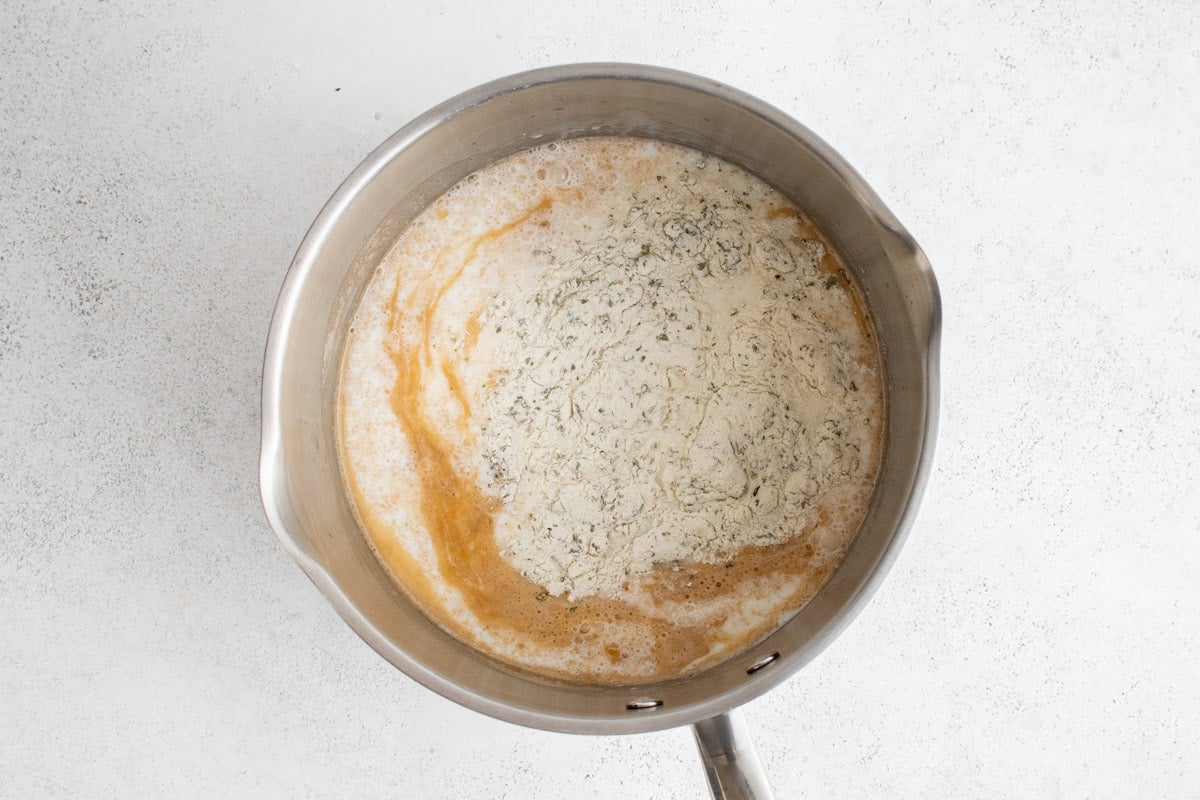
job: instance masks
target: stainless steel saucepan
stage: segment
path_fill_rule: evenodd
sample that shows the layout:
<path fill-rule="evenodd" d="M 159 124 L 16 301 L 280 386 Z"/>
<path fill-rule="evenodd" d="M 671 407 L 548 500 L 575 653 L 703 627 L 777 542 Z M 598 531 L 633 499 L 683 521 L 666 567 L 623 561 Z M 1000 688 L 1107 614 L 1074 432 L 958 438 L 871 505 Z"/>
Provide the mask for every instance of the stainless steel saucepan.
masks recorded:
<path fill-rule="evenodd" d="M 921 250 L 867 185 L 829 146 L 794 120 L 751 96 L 710 80 L 661 68 L 615 64 L 586 64 L 547 68 L 500 79 L 447 101 L 403 127 L 366 158 L 326 203 L 299 248 L 281 290 L 267 344 L 263 382 L 261 488 L 266 514 L 281 542 L 348 624 L 383 657 L 421 684 L 469 708 L 513 723 L 562 732 L 600 734 L 645 732 L 680 725 L 693 725 L 712 791 L 716 798 L 766 798 L 772 795 L 735 709 L 799 670 L 848 625 L 881 581 L 914 517 L 932 458 L 937 406 L 937 344 L 941 314 L 935 279 Z M 336 380 L 351 315 L 381 258 L 418 212 L 468 174 L 517 151 L 554 140 L 595 135 L 649 137 L 709 152 L 754 173 L 792 199 L 832 241 L 861 286 L 879 334 L 886 376 L 888 418 L 882 467 L 867 516 L 846 557 L 823 588 L 793 619 L 744 653 L 693 676 L 634 687 L 588 687 L 537 677 L 500 663 L 444 632 L 399 590 L 374 556 L 359 528 L 340 478 L 335 432 Z"/>

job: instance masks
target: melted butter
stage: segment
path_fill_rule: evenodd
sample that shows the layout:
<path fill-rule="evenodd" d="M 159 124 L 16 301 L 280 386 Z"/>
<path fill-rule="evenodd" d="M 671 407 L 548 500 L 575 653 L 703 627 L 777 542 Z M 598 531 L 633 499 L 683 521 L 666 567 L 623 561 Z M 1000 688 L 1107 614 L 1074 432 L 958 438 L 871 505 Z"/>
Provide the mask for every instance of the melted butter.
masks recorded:
<path fill-rule="evenodd" d="M 625 597 L 551 595 L 516 569 L 501 553 L 494 530 L 500 501 L 485 494 L 473 475 L 455 465 L 456 444 L 447 440 L 426 405 L 425 395 L 434 362 L 433 328 L 443 302 L 483 250 L 527 225 L 544 229 L 555 200 L 549 191 L 518 214 L 455 247 L 442 247 L 429 270 L 419 271 L 417 287 L 402 304 L 401 271 L 395 277 L 386 310 L 387 354 L 395 373 L 387 404 L 411 451 L 417 511 L 436 560 L 436 577 L 403 546 L 363 493 L 353 459 L 342 459 L 347 485 L 361 523 L 378 556 L 410 596 L 443 627 L 513 665 L 567 680 L 600 683 L 635 683 L 675 676 L 729 655 L 770 632 L 780 622 L 779 614 L 767 614 L 747 622 L 721 610 L 721 602 L 755 584 L 770 585 L 776 607 L 793 612 L 812 596 L 836 566 L 836 561 L 816 555 L 813 535 L 830 521 L 829 510 L 820 508 L 816 523 L 779 545 L 741 548 L 723 563 L 676 562 L 658 564 L 625 584 Z M 793 218 L 798 236 L 819 241 L 826 247 L 819 266 L 850 298 L 860 333 L 870 339 L 871 325 L 860 297 L 828 242 L 796 209 L 784 207 L 767 210 L 767 219 Z M 451 398 L 461 409 L 457 426 L 468 442 L 473 440 L 471 395 L 449 356 L 436 361 Z M 465 359 L 480 343 L 482 308 L 476 308 L 464 321 L 457 351 Z M 573 660 L 569 668 L 526 660 L 525 653 L 569 649 L 596 656 Z M 453 587 L 476 620 L 472 623 L 447 610 L 443 585 Z M 515 645 L 501 650 L 481 643 L 478 630 L 512 633 Z M 560 199 L 584 201 L 581 190 L 567 187 L 554 194 Z M 499 365 L 480 386 L 487 392 L 507 370 Z M 400 335 L 409 319 L 419 322 L 416 339 Z M 339 407 L 343 449 L 348 438 L 345 405 Z M 650 652 L 650 663 L 634 663 L 638 649 Z M 452 213 L 439 204 L 433 215 L 444 222 Z M 613 168 L 607 157 L 598 160 L 601 168 Z M 697 622 L 696 607 L 708 609 Z"/>

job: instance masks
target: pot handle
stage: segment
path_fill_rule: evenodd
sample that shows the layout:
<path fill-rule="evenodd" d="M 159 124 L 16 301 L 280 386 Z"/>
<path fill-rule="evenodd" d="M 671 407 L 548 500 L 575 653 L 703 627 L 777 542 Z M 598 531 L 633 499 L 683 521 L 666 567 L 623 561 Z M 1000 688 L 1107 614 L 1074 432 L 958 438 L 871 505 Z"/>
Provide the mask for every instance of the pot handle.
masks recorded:
<path fill-rule="evenodd" d="M 774 796 L 750 738 L 741 712 L 736 709 L 693 724 L 693 731 L 714 800 L 774 800 Z"/>

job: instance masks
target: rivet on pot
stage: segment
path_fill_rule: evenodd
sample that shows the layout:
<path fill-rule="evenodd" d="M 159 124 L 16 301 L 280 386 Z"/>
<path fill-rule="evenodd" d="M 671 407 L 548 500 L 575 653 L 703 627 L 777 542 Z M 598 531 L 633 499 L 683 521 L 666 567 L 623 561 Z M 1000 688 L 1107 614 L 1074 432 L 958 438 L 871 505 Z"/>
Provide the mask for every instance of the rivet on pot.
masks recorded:
<path fill-rule="evenodd" d="M 663 706 L 663 701 L 651 699 L 641 699 L 628 702 L 625 707 L 629 711 L 642 711 L 657 708 Z"/>
<path fill-rule="evenodd" d="M 758 659 L 749 666 L 746 671 L 749 676 L 764 668 L 776 661 L 780 655 L 777 651 Z"/>

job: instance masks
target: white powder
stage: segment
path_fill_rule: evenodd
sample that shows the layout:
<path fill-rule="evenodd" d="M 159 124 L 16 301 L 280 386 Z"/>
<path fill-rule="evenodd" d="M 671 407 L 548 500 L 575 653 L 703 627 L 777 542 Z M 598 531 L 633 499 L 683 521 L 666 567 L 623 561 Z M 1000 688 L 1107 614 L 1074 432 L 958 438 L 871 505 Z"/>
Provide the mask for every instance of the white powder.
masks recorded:
<path fill-rule="evenodd" d="M 725 163 L 677 147 L 635 145 L 632 153 L 612 152 L 613 159 L 650 157 L 650 169 L 621 169 L 613 203 L 584 203 L 554 215 L 551 240 L 530 242 L 517 235 L 497 246 L 520 268 L 507 270 L 504 286 L 488 301 L 480 344 L 493 364 L 506 366 L 480 401 L 480 455 L 484 490 L 503 501 L 495 529 L 504 557 L 553 594 L 616 596 L 626 580 L 664 562 L 718 562 L 745 546 L 777 544 L 813 524 L 819 503 L 833 489 L 870 481 L 880 406 L 874 378 L 846 291 L 820 268 L 824 245 L 797 235 L 794 217 L 767 218 L 767 211 L 782 207 L 781 198 L 759 181 Z"/>

